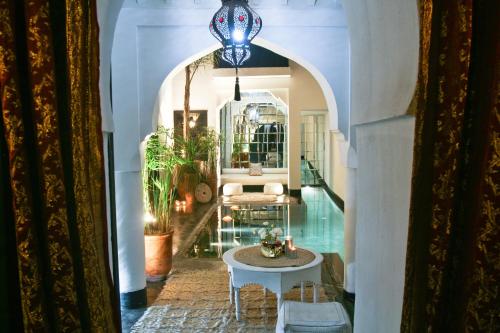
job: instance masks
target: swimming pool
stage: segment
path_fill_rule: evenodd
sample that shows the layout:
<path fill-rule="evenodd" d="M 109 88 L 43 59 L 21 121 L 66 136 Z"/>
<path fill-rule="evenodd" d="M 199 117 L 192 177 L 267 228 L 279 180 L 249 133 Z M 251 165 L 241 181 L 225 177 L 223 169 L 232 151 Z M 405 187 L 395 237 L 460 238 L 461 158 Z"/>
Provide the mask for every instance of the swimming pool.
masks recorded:
<path fill-rule="evenodd" d="M 344 217 L 342 212 L 334 203 L 322 187 L 303 187 L 302 192 L 302 204 L 260 204 L 220 205 L 203 230 L 192 247 L 190 255 L 200 257 L 221 257 L 224 252 L 236 246 L 245 245 L 259 244 L 260 240 L 257 232 L 265 222 L 283 229 L 285 235 L 291 234 L 295 245 L 300 247 L 309 248 L 322 253 L 338 253 L 343 260 L 344 252 Z"/>

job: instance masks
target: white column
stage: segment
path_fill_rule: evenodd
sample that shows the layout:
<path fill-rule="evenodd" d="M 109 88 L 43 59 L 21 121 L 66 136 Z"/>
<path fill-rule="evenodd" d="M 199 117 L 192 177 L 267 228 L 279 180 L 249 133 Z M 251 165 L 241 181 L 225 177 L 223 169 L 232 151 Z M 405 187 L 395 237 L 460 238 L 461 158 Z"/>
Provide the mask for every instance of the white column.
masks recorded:
<path fill-rule="evenodd" d="M 112 58 L 112 77 L 113 87 L 112 92 L 114 129 L 115 186 L 117 233 L 119 272 L 120 276 L 120 294 L 142 291 L 146 286 L 145 271 L 143 217 L 143 207 L 142 192 L 140 144 L 143 138 L 141 134 L 141 124 L 151 124 L 151 118 L 142 118 L 139 92 L 140 64 L 138 37 L 138 27 L 134 24 L 126 24 L 130 18 L 131 12 L 124 8 L 120 13 L 115 31 Z"/>
<path fill-rule="evenodd" d="M 347 168 L 346 191 L 346 197 L 344 203 L 344 290 L 350 293 L 355 293 L 355 246 L 356 238 L 355 240 L 356 230 L 356 168 Z"/>
<path fill-rule="evenodd" d="M 146 287 L 146 282 L 144 270 L 145 266 L 145 257 L 143 215 L 142 182 L 140 171 L 117 171 L 115 173 L 117 226 L 118 246 L 119 271 L 120 277 L 120 293 L 127 293 L 141 290 Z"/>
<path fill-rule="evenodd" d="M 290 106 L 288 119 L 289 123 L 288 130 L 288 152 L 289 156 L 288 163 L 289 176 L 288 185 L 289 190 L 301 190 L 301 181 L 300 177 L 301 173 L 301 162 L 300 158 L 301 150 L 301 116 L 299 110 L 293 110 Z"/>
<path fill-rule="evenodd" d="M 356 200 L 357 192 L 357 153 L 350 145 L 347 150 L 346 159 L 345 199 L 344 202 L 344 290 L 350 293 L 355 293 L 355 267 L 356 257 L 355 253 L 356 241 L 356 226 L 357 218 L 356 214 L 357 204 Z"/>

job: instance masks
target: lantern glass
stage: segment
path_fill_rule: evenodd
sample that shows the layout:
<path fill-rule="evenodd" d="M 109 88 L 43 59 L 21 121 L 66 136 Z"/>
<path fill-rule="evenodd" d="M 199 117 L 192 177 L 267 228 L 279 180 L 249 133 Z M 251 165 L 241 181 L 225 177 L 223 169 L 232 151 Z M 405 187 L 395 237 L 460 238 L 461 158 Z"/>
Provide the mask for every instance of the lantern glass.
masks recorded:
<path fill-rule="evenodd" d="M 222 58 L 233 66 L 238 68 L 250 58 L 251 54 L 249 45 L 252 40 L 259 32 L 262 26 L 262 21 L 258 14 L 248 6 L 248 0 L 223 0 L 221 8 L 216 12 L 211 21 L 210 26 L 210 31 L 214 36 L 222 45 L 224 49 L 222 54 Z"/>

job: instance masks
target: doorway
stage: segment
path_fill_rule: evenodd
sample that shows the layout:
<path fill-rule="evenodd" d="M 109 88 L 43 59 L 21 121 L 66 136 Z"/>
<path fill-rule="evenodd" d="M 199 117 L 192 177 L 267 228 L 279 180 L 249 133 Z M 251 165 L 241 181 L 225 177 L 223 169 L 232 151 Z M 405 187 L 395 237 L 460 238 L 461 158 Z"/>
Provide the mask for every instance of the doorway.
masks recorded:
<path fill-rule="evenodd" d="M 324 183 L 325 155 L 325 134 L 326 112 L 303 112 L 301 116 L 301 182 L 302 186 L 313 185 L 320 185 Z"/>

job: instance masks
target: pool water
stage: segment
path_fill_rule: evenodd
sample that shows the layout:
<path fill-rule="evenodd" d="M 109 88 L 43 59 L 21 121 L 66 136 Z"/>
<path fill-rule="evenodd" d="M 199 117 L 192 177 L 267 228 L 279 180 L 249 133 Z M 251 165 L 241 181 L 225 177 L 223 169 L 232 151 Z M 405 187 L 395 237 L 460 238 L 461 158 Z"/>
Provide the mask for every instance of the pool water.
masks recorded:
<path fill-rule="evenodd" d="M 295 243 L 299 246 L 313 249 L 321 253 L 338 253 L 343 261 L 344 255 L 344 214 L 335 204 L 325 191 L 319 187 L 302 187 L 302 198 L 307 207 L 305 223 L 291 226 L 291 233 Z"/>
<path fill-rule="evenodd" d="M 259 244 L 260 240 L 258 232 L 265 222 L 272 226 L 282 228 L 284 235 L 291 235 L 296 246 L 307 248 L 323 253 L 338 253 L 343 260 L 344 250 L 344 217 L 342 212 L 334 203 L 325 191 L 320 187 L 303 187 L 302 192 L 302 204 L 269 204 L 265 205 L 259 204 L 221 205 L 210 219 L 191 249 L 190 255 L 197 257 L 221 257 L 224 252 L 236 246 Z"/>

